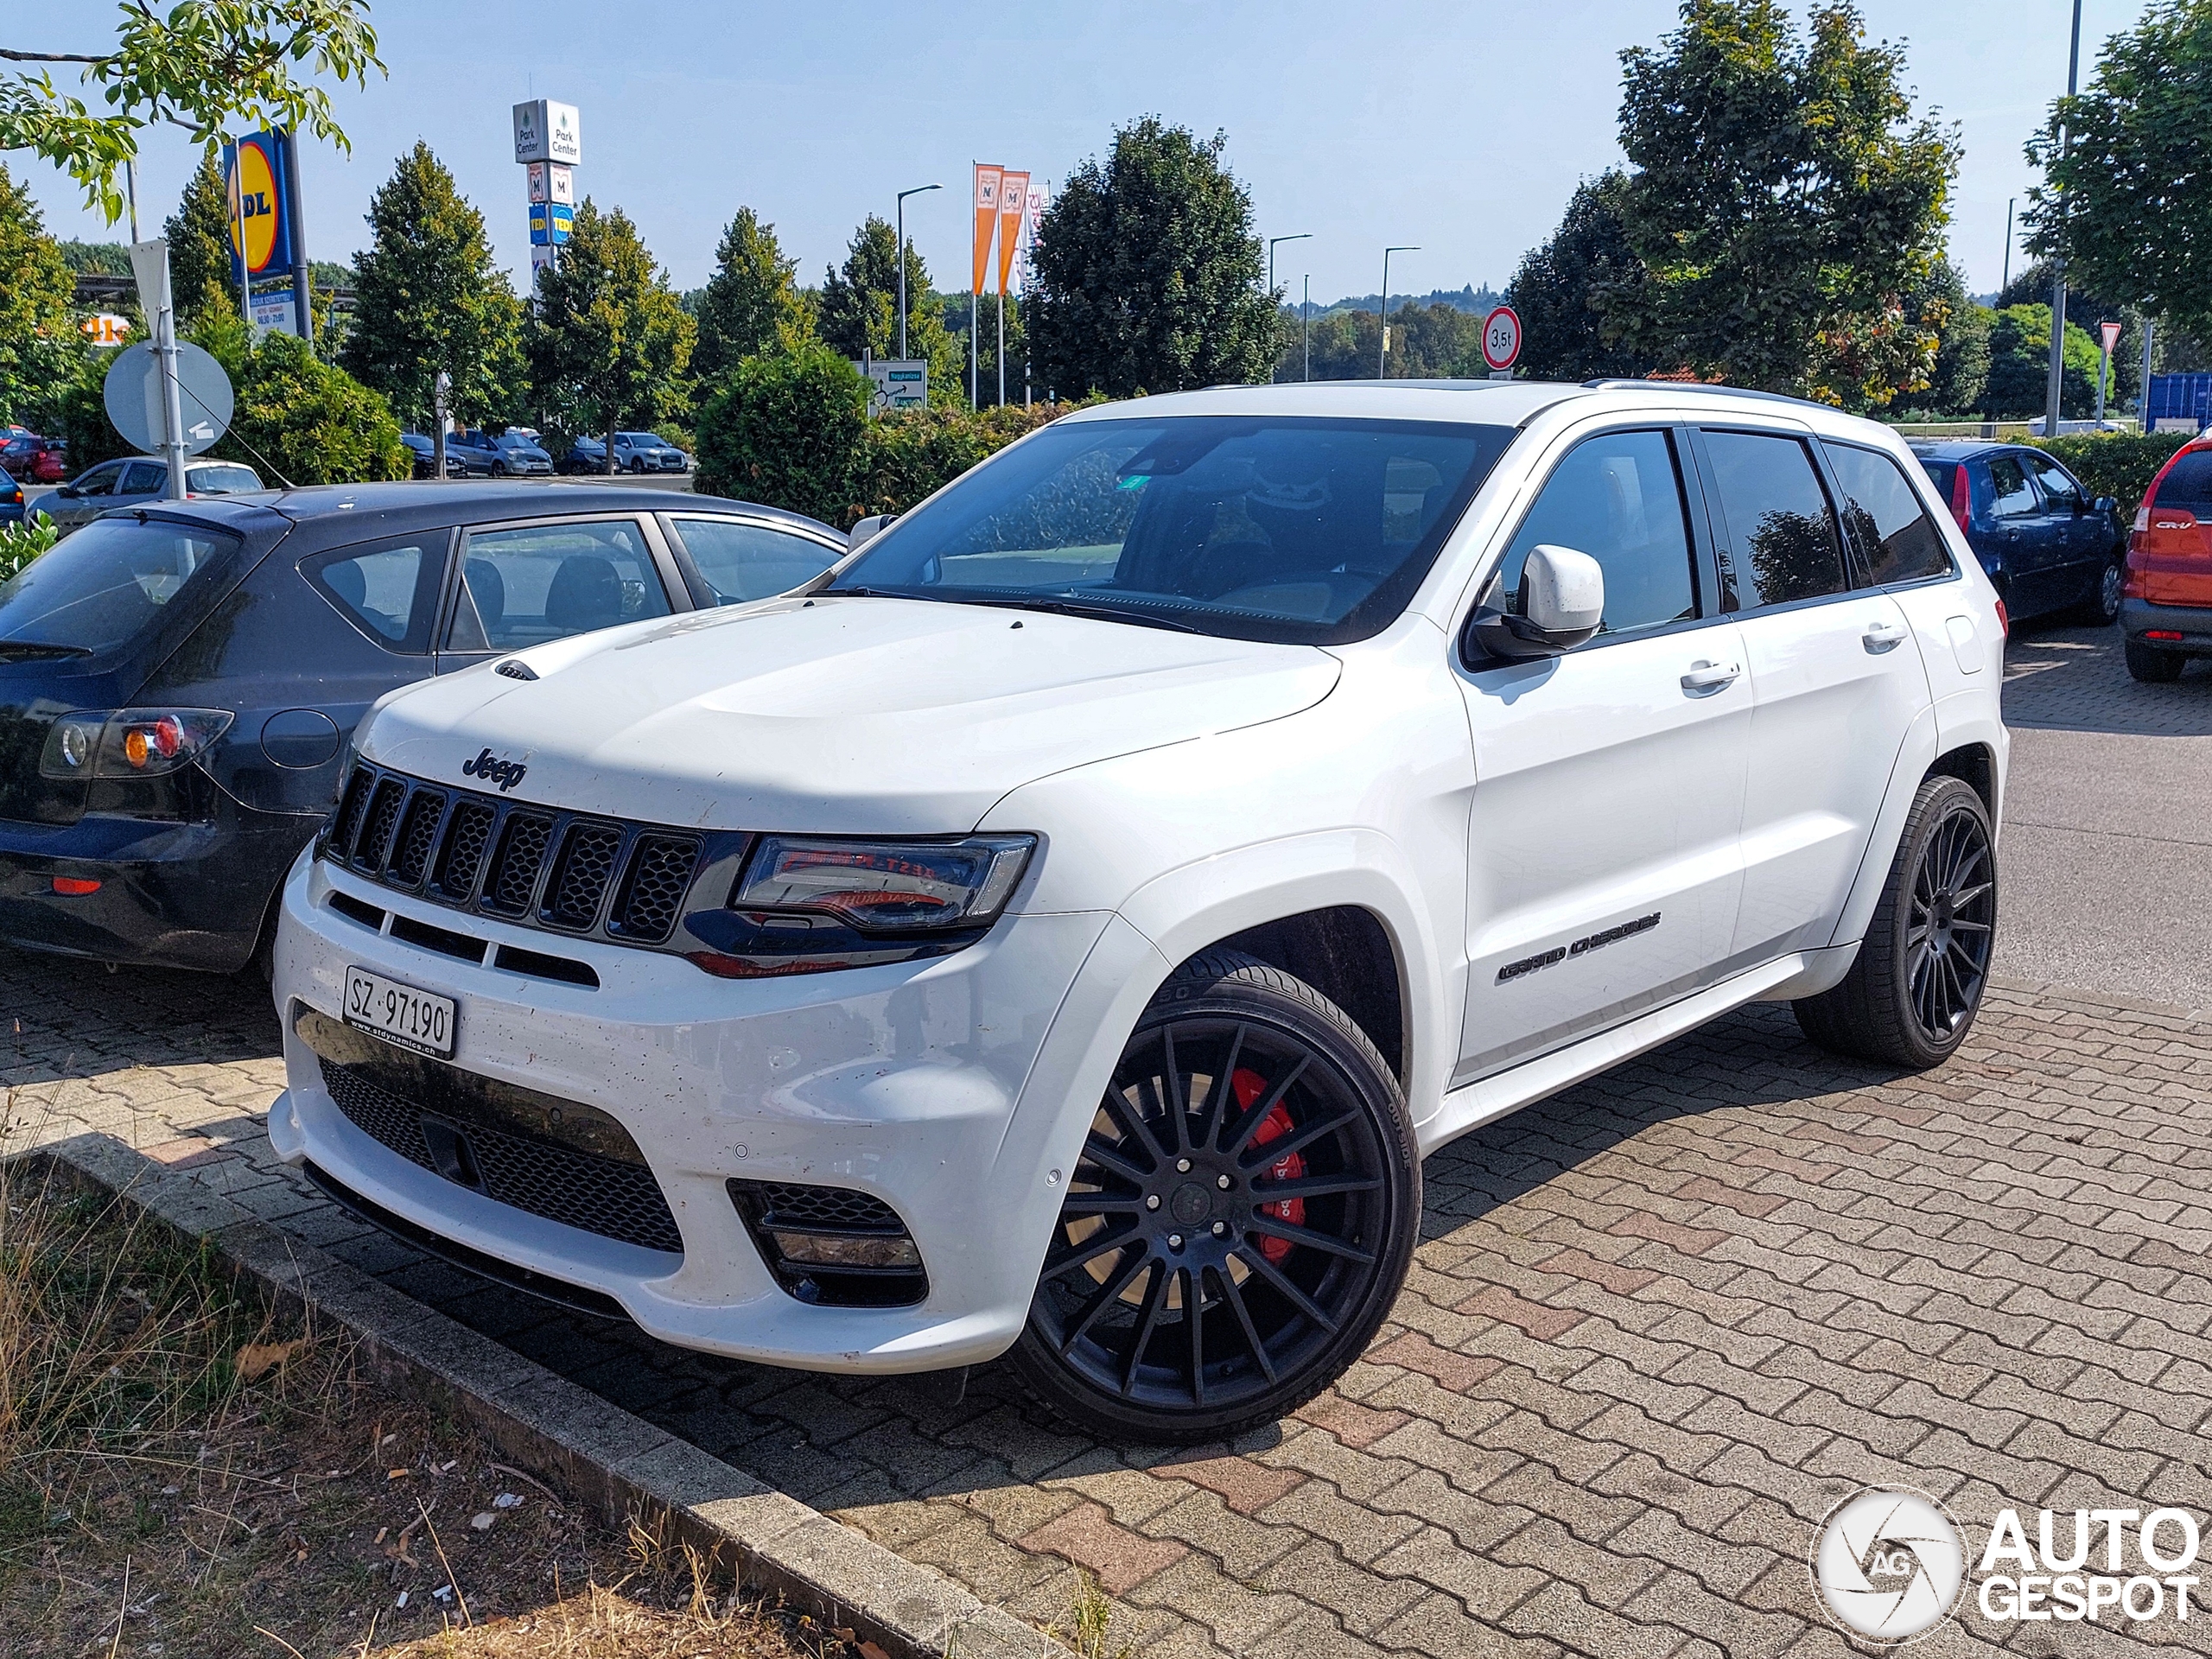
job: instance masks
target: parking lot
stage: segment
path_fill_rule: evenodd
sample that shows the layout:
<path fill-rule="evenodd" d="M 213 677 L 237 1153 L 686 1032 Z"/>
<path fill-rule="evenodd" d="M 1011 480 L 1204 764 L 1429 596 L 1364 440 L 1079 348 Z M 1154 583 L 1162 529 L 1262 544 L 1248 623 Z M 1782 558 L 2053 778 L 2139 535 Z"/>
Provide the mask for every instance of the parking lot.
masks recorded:
<path fill-rule="evenodd" d="M 2211 1049 L 2212 1011 L 2212 671 L 2156 689 L 2127 682 L 2112 635 L 2051 629 L 2014 641 L 2006 694 L 2017 738 L 2004 847 L 1999 988 L 1958 1058 L 1919 1077 L 1837 1061 L 1804 1043 L 1785 1008 L 1755 1007 L 1456 1144 L 1429 1161 L 1423 1239 L 1408 1286 L 1366 1359 L 1294 1421 L 1198 1455 L 1098 1445 L 1044 1420 L 996 1366 L 952 1380 L 833 1381 L 697 1357 L 480 1283 L 357 1226 L 272 1163 L 260 1116 L 282 1082 L 272 1014 L 245 983 L 0 954 L 0 1077 L 10 1088 L 10 1143 L 98 1129 L 194 1173 L 259 1212 L 1038 1624 L 1068 1624 L 1084 1572 L 1114 1599 L 1113 1641 L 1147 1655 L 1842 1653 L 1815 1606 L 1804 1562 L 1815 1522 L 1863 1483 L 1899 1481 L 1935 1492 L 1977 1534 L 1998 1509 L 2202 1506 L 2212 1406 Z M 2011 1626 L 2009 1650 L 2076 1654 L 2141 1645 L 2145 1634 L 2202 1649 L 2193 1626 Z M 1972 1611 L 1922 1650 L 1963 1653 L 1996 1636 Z"/>

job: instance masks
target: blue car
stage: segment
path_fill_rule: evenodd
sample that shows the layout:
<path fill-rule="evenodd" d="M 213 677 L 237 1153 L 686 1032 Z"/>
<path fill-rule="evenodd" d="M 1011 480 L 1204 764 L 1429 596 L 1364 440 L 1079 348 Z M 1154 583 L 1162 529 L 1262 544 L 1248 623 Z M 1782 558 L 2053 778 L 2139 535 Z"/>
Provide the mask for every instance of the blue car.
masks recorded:
<path fill-rule="evenodd" d="M 2110 625 L 2120 613 L 2126 533 L 2113 497 L 2092 497 L 2069 471 L 2050 454 L 2031 447 L 1972 440 L 1916 441 L 1910 444 L 1924 471 L 1964 532 L 2014 621 L 2062 613 L 2093 626 Z"/>

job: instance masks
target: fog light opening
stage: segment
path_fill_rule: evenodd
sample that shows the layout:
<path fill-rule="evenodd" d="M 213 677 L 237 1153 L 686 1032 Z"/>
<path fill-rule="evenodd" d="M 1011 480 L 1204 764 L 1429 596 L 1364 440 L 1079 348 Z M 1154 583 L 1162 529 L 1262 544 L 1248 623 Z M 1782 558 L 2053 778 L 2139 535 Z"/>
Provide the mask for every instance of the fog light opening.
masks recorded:
<path fill-rule="evenodd" d="M 2183 633 L 2177 631 L 2162 630 L 2146 630 L 2143 636 L 2146 639 L 2178 642 L 2183 639 Z"/>

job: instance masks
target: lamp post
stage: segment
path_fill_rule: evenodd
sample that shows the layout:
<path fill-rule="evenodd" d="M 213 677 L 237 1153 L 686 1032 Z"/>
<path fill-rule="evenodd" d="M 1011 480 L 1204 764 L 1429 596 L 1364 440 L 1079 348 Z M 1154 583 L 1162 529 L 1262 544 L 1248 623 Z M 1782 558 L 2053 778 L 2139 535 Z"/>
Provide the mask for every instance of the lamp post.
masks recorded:
<path fill-rule="evenodd" d="M 1268 265 L 1268 291 L 1271 305 L 1275 303 L 1274 264 L 1274 250 L 1279 244 L 1293 240 L 1310 239 L 1313 233 L 1298 233 L 1269 238 L 1267 243 Z"/>
<path fill-rule="evenodd" d="M 1378 380 L 1386 378 L 1389 336 L 1388 321 L 1389 268 L 1390 255 L 1397 251 L 1420 251 L 1419 245 L 1404 245 L 1384 249 L 1382 283 L 1380 308 L 1381 318 L 1381 345 L 1378 355 Z"/>
<path fill-rule="evenodd" d="M 2063 388 L 2066 289 L 2064 257 L 2062 250 L 2053 259 L 2052 318 L 2047 387 L 2044 437 L 2059 435 Z M 2078 68 L 2082 0 L 2074 0 L 2069 75 L 2068 99 L 2075 97 L 2078 90 Z M 2069 137 L 2063 124 L 2060 132 L 2060 156 L 2063 159 Z M 2063 193 L 2059 200 L 2062 226 L 2065 215 Z"/>
<path fill-rule="evenodd" d="M 933 183 L 897 193 L 895 212 L 897 222 L 898 257 L 898 347 L 899 358 L 903 360 L 907 357 L 907 309 L 905 257 L 906 245 L 903 229 L 903 204 L 907 196 L 943 189 L 942 183 Z"/>
<path fill-rule="evenodd" d="M 2008 199 L 2007 219 L 2007 226 L 1999 292 L 2000 302 L 2004 289 L 2009 287 L 2009 264 L 2013 239 L 2014 209 L 2017 199 Z"/>
<path fill-rule="evenodd" d="M 1310 273 L 1305 276 L 1301 305 L 1301 339 L 1304 380 L 1310 383 Z"/>

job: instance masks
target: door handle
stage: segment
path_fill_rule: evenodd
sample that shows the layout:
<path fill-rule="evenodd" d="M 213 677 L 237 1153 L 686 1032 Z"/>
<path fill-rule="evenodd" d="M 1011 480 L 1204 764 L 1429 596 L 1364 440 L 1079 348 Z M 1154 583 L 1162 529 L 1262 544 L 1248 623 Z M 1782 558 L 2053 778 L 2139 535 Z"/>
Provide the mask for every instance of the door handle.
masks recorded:
<path fill-rule="evenodd" d="M 1877 621 L 1868 626 L 1861 637 L 1866 648 L 1872 654 L 1882 654 L 1896 647 L 1907 637 L 1908 630 L 1902 625 Z"/>
<path fill-rule="evenodd" d="M 1738 677 L 1741 671 L 1739 664 L 1723 666 L 1710 660 L 1702 659 L 1692 664 L 1690 670 L 1681 677 L 1681 684 L 1685 692 L 1694 696 L 1708 694 L 1726 687 Z"/>

